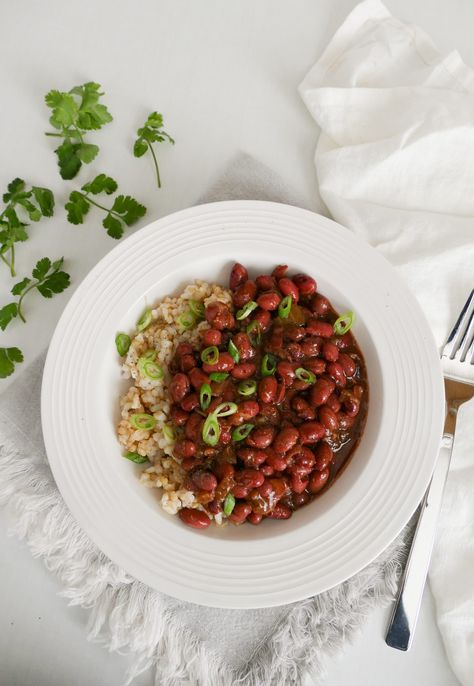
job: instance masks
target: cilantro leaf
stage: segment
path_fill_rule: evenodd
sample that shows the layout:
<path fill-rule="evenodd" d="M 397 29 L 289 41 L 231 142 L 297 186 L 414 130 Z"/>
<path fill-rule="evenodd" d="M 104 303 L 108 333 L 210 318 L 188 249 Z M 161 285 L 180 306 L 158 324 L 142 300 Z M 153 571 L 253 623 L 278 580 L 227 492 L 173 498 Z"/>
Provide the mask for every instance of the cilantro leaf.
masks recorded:
<path fill-rule="evenodd" d="M 120 239 L 124 232 L 123 226 L 121 221 L 115 217 L 109 212 L 104 219 L 102 223 L 107 230 L 108 235 L 115 239 Z"/>
<path fill-rule="evenodd" d="M 161 189 L 161 179 L 157 160 L 155 152 L 151 143 L 158 143 L 167 142 L 174 144 L 174 139 L 168 133 L 163 130 L 163 115 L 155 111 L 149 115 L 144 125 L 137 130 L 138 137 L 134 144 L 133 151 L 134 157 L 142 157 L 148 149 L 152 156 L 156 174 L 157 186 Z"/>
<path fill-rule="evenodd" d="M 91 193 L 95 195 L 104 192 L 109 195 L 116 191 L 118 187 L 117 182 L 112 178 L 104 174 L 99 174 L 92 181 L 87 183 L 82 186 L 82 190 L 87 193 Z"/>
<path fill-rule="evenodd" d="M 75 177 L 82 165 L 78 152 L 81 144 L 79 143 L 73 143 L 67 138 L 55 151 L 58 158 L 58 165 L 60 170 L 60 174 L 63 179 L 68 180 Z"/>
<path fill-rule="evenodd" d="M 25 187 L 25 183 L 21 178 L 16 178 L 11 182 L 7 185 L 8 192 L 3 195 L 3 203 L 7 203 L 18 193 L 22 191 Z"/>
<path fill-rule="evenodd" d="M 33 186 L 32 189 L 33 194 L 39 206 L 41 212 L 44 217 L 49 217 L 53 216 L 54 210 L 54 196 L 52 192 L 48 189 L 40 187 Z"/>
<path fill-rule="evenodd" d="M 46 257 L 39 260 L 36 265 L 32 272 L 33 279 L 42 280 L 46 275 L 51 267 L 51 260 Z"/>
<path fill-rule="evenodd" d="M 55 294 L 63 292 L 70 284 L 70 275 L 63 271 L 57 271 L 46 278 L 42 283 L 37 286 L 37 290 L 46 298 L 51 298 Z"/>
<path fill-rule="evenodd" d="M 11 303 L 6 305 L 0 309 L 0 329 L 5 330 L 9 323 L 17 316 L 18 312 L 18 307 L 17 303 Z"/>
<path fill-rule="evenodd" d="M 0 378 L 5 378 L 9 376 L 14 372 L 15 368 L 15 363 L 19 363 L 23 362 L 23 353 L 16 347 L 9 348 L 0 348 Z"/>
<path fill-rule="evenodd" d="M 130 196 L 119 195 L 115 199 L 111 211 L 119 214 L 125 223 L 130 226 L 137 222 L 140 218 L 144 216 L 146 212 L 146 208 Z"/>
<path fill-rule="evenodd" d="M 91 144 L 82 143 L 78 146 L 76 154 L 83 163 L 89 163 L 93 161 L 97 155 L 99 151 L 98 146 Z"/>
<path fill-rule="evenodd" d="M 87 214 L 90 208 L 89 202 L 88 202 L 83 194 L 77 191 L 72 191 L 69 197 L 69 202 L 64 206 L 67 211 L 67 218 L 70 223 L 77 225 L 83 223 L 85 215 Z"/>
<path fill-rule="evenodd" d="M 11 288 L 11 293 L 14 295 L 21 295 L 27 286 L 31 283 L 31 279 L 27 277 L 26 276 L 23 280 L 14 285 L 12 289 Z"/>

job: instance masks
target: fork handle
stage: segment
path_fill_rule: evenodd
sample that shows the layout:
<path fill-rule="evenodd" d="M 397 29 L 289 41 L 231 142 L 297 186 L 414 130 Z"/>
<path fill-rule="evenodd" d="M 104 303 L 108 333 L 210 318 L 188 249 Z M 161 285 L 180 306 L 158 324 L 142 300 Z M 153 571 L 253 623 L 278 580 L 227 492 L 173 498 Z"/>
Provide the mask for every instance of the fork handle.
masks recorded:
<path fill-rule="evenodd" d="M 453 434 L 445 433 L 442 438 L 440 451 L 430 484 L 422 501 L 420 513 L 396 603 L 393 610 L 385 640 L 388 645 L 394 648 L 405 651 L 409 649 L 415 630 L 433 547 L 438 516 L 441 508 L 442 497 L 450 463 L 454 439 Z"/>

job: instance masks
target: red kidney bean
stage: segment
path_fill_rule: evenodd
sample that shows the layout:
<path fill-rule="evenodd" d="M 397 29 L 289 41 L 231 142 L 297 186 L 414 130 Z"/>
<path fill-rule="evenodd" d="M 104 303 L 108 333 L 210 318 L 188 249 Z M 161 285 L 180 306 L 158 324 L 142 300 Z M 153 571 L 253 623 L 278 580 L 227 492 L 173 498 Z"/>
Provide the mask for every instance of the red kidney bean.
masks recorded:
<path fill-rule="evenodd" d="M 264 464 L 260 467 L 260 471 L 266 476 L 271 476 L 274 472 L 273 466 L 272 468 L 271 465 L 265 464 Z"/>
<path fill-rule="evenodd" d="M 221 419 L 220 425 L 221 423 L 221 431 L 219 439 L 219 443 L 223 445 L 226 445 L 231 442 L 232 438 L 232 433 L 231 429 L 229 425 L 225 425 Z"/>
<path fill-rule="evenodd" d="M 209 376 L 202 371 L 202 369 L 195 367 L 190 371 L 188 376 L 192 386 L 198 391 L 204 383 L 210 384 Z"/>
<path fill-rule="evenodd" d="M 247 447 L 239 449 L 237 453 L 238 457 L 242 460 L 247 467 L 258 467 L 264 463 L 267 458 L 267 454 L 265 451 Z"/>
<path fill-rule="evenodd" d="M 242 499 L 244 499 L 248 497 L 251 489 L 244 485 L 239 484 L 235 484 L 232 488 L 231 491 L 235 498 Z"/>
<path fill-rule="evenodd" d="M 203 332 L 203 345 L 207 347 L 208 346 L 219 346 L 222 341 L 222 334 L 219 330 L 211 328 Z"/>
<path fill-rule="evenodd" d="M 297 474 L 293 474 L 291 481 L 291 490 L 296 494 L 300 494 L 304 492 L 308 485 L 309 481 L 309 477 L 300 473 L 295 473 Z"/>
<path fill-rule="evenodd" d="M 186 412 L 190 413 L 199 406 L 199 398 L 196 393 L 192 393 L 184 398 L 181 402 L 181 408 Z"/>
<path fill-rule="evenodd" d="M 343 368 L 338 362 L 332 362 L 327 365 L 327 372 L 335 381 L 337 386 L 342 387 L 346 386 L 346 379 Z"/>
<path fill-rule="evenodd" d="M 184 471 L 188 472 L 195 468 L 201 464 L 201 459 L 196 457 L 191 457 L 193 458 L 186 458 L 182 459 L 180 465 Z"/>
<path fill-rule="evenodd" d="M 185 440 L 179 440 L 175 442 L 174 447 L 174 453 L 183 458 L 189 458 L 193 457 L 196 453 L 197 447 L 195 442 L 187 439 Z"/>
<path fill-rule="evenodd" d="M 305 274 L 297 274 L 292 279 L 294 283 L 298 289 L 299 293 L 303 296 L 307 296 L 311 295 L 316 292 L 317 286 L 316 281 L 311 277 Z"/>
<path fill-rule="evenodd" d="M 268 518 L 277 519 L 288 519 L 292 516 L 292 511 L 289 506 L 279 503 L 277 503 L 271 512 L 266 515 Z"/>
<path fill-rule="evenodd" d="M 170 413 L 170 419 L 175 425 L 180 427 L 185 425 L 189 417 L 189 414 L 183 410 L 178 406 L 172 406 Z"/>
<path fill-rule="evenodd" d="M 276 278 L 276 279 L 280 279 L 284 277 L 288 269 L 288 265 L 277 265 L 272 272 L 272 276 Z"/>
<path fill-rule="evenodd" d="M 189 393 L 190 387 L 190 383 L 188 377 L 183 373 L 178 373 L 174 375 L 174 376 L 170 384 L 169 389 L 170 394 L 174 402 L 178 403 Z"/>
<path fill-rule="evenodd" d="M 273 471 L 280 472 L 285 470 L 287 466 L 288 462 L 285 456 L 276 454 L 272 452 L 267 454 L 266 464 L 270 466 Z"/>
<path fill-rule="evenodd" d="M 353 397 L 349 397 L 344 399 L 343 404 L 343 408 L 345 412 L 348 416 L 352 418 L 356 416 L 359 412 L 360 408 L 360 404 L 359 400 Z"/>
<path fill-rule="evenodd" d="M 201 432 L 201 427 L 203 422 L 203 418 L 197 413 L 192 413 L 185 425 L 185 434 L 186 438 L 196 441 L 199 440 Z"/>
<path fill-rule="evenodd" d="M 219 481 L 226 479 L 230 479 L 234 474 L 234 469 L 233 465 L 228 462 L 224 461 L 219 461 L 214 466 L 213 470 Z"/>
<path fill-rule="evenodd" d="M 236 308 L 241 308 L 245 305 L 252 300 L 254 300 L 257 290 L 255 283 L 251 280 L 248 280 L 245 282 L 236 289 L 233 295 L 233 302 Z"/>
<path fill-rule="evenodd" d="M 252 432 L 246 439 L 246 442 L 249 446 L 261 449 L 264 449 L 270 446 L 273 440 L 275 433 L 274 428 L 270 426 L 264 426 L 254 429 Z"/>
<path fill-rule="evenodd" d="M 265 274 L 267 275 L 261 275 L 256 278 L 256 282 L 257 288 L 261 291 L 267 291 L 275 288 L 276 282 L 275 277 Z"/>
<path fill-rule="evenodd" d="M 242 362 L 251 359 L 255 354 L 255 350 L 252 345 L 249 336 L 243 332 L 239 332 L 233 336 L 232 340 L 237 349 L 239 353 L 240 359 Z"/>
<path fill-rule="evenodd" d="M 191 354 L 193 353 L 193 349 L 192 345 L 186 342 L 182 342 L 177 345 L 175 353 L 176 357 L 179 358 L 183 356 L 184 355 Z"/>
<path fill-rule="evenodd" d="M 309 404 L 303 397 L 299 396 L 295 396 L 291 402 L 291 408 L 295 411 L 299 418 L 308 421 L 315 419 L 315 413 L 313 409 Z"/>
<path fill-rule="evenodd" d="M 229 308 L 226 304 L 219 302 L 215 302 L 208 305 L 205 310 L 205 318 L 212 328 L 219 330 L 228 329 L 232 329 L 235 325 L 235 320 Z"/>
<path fill-rule="evenodd" d="M 310 357 L 314 357 L 318 355 L 320 351 L 320 344 L 318 338 L 314 337 L 309 337 L 301 342 L 301 349 L 304 356 Z"/>
<path fill-rule="evenodd" d="M 319 420 L 326 428 L 330 432 L 332 433 L 338 430 L 339 422 L 336 414 L 327 404 L 319 408 Z"/>
<path fill-rule="evenodd" d="M 200 490 L 209 491 L 213 491 L 217 486 L 217 479 L 215 475 L 211 472 L 203 470 L 198 470 L 191 474 L 191 478 L 194 483 Z"/>
<path fill-rule="evenodd" d="M 211 520 L 208 516 L 204 511 L 195 509 L 187 508 L 182 508 L 178 513 L 180 518 L 183 523 L 193 528 L 201 529 L 205 529 L 211 524 Z"/>
<path fill-rule="evenodd" d="M 325 433 L 325 427 L 321 423 L 314 421 L 310 422 L 306 422 L 299 427 L 300 440 L 303 445 L 306 444 L 316 443 L 324 437 Z"/>
<path fill-rule="evenodd" d="M 284 383 L 280 383 L 278 386 L 274 402 L 277 406 L 278 405 L 283 402 L 286 392 L 286 388 Z"/>
<path fill-rule="evenodd" d="M 337 362 L 339 355 L 339 351 L 336 345 L 330 342 L 325 342 L 322 347 L 322 355 L 327 361 L 332 362 Z"/>
<path fill-rule="evenodd" d="M 256 368 L 254 363 L 250 362 L 244 362 L 237 365 L 232 369 L 231 373 L 232 377 L 236 379 L 241 380 L 247 379 L 253 376 L 256 372 Z"/>
<path fill-rule="evenodd" d="M 315 319 L 311 319 L 307 322 L 306 329 L 306 333 L 310 335 L 317 336 L 324 338 L 331 338 L 334 332 L 333 330 L 333 326 L 327 322 L 320 321 Z"/>
<path fill-rule="evenodd" d="M 179 364 L 181 371 L 185 373 L 196 367 L 196 360 L 193 354 L 187 354 L 182 356 L 181 356 Z"/>
<path fill-rule="evenodd" d="M 246 421 L 256 416 L 260 412 L 260 407 L 257 401 L 253 400 L 247 400 L 242 402 L 238 406 L 238 411 Z"/>
<path fill-rule="evenodd" d="M 305 329 L 303 326 L 294 325 L 290 325 L 286 327 L 286 336 L 291 340 L 297 342 L 301 341 L 306 336 Z"/>
<path fill-rule="evenodd" d="M 329 465 L 333 459 L 333 454 L 332 450 L 328 444 L 324 440 L 314 449 L 315 462 L 315 466 L 316 470 L 320 471 L 324 471 Z"/>
<path fill-rule="evenodd" d="M 263 293 L 257 298 L 257 302 L 260 307 L 265 310 L 272 311 L 277 309 L 279 304 L 281 301 L 281 296 L 277 292 L 273 291 L 268 291 Z"/>
<path fill-rule="evenodd" d="M 259 471 L 255 469 L 244 469 L 240 471 L 235 473 L 235 480 L 238 485 L 243 486 L 250 489 L 255 488 L 259 488 L 264 482 L 264 475 Z"/>
<path fill-rule="evenodd" d="M 316 383 L 311 387 L 310 394 L 310 403 L 315 406 L 325 405 L 329 397 L 333 392 L 335 388 L 335 383 L 331 379 L 321 378 L 316 381 Z"/>
<path fill-rule="evenodd" d="M 284 296 L 290 295 L 294 303 L 298 302 L 299 296 L 299 291 L 297 287 L 294 282 L 290 279 L 285 277 L 278 281 L 278 287 Z"/>
<path fill-rule="evenodd" d="M 267 331 L 270 325 L 271 320 L 271 316 L 270 311 L 259 308 L 253 314 L 251 318 L 253 322 L 254 321 L 258 322 L 263 332 Z"/>
<path fill-rule="evenodd" d="M 351 417 L 347 414 L 346 413 L 341 411 L 341 412 L 337 413 L 337 415 L 339 423 L 339 428 L 342 430 L 350 430 L 354 424 L 355 422 L 355 417 Z"/>
<path fill-rule="evenodd" d="M 283 346 L 283 329 L 278 327 L 274 326 L 269 340 L 264 349 L 269 352 L 273 352 L 279 355 Z"/>
<path fill-rule="evenodd" d="M 232 521 L 236 524 L 242 524 L 252 512 L 252 508 L 250 504 L 246 503 L 237 503 L 234 508 L 229 518 Z"/>
<path fill-rule="evenodd" d="M 335 342 L 340 350 L 344 350 L 350 347 L 353 347 L 354 343 L 354 340 L 352 335 L 351 332 L 347 332 L 347 333 L 341 336 L 336 338 Z"/>
<path fill-rule="evenodd" d="M 362 385 L 357 384 L 353 386 L 352 391 L 353 396 L 359 400 L 363 397 L 364 393 L 364 389 Z"/>
<path fill-rule="evenodd" d="M 286 349 L 291 360 L 298 361 L 302 359 L 304 355 L 302 348 L 302 344 L 293 342 L 288 344 Z"/>
<path fill-rule="evenodd" d="M 333 412 L 337 413 L 340 411 L 341 407 L 341 403 L 339 399 L 335 394 L 331 394 L 328 399 L 327 398 L 326 404 Z"/>
<path fill-rule="evenodd" d="M 274 401 L 278 386 L 277 381 L 274 376 L 269 376 L 261 379 L 258 384 L 258 395 L 261 402 L 266 403 L 273 403 Z"/>
<path fill-rule="evenodd" d="M 221 511 L 222 513 L 222 507 L 220 503 L 216 500 L 213 500 L 207 504 L 207 509 L 210 513 L 215 515 L 220 513 Z"/>
<path fill-rule="evenodd" d="M 312 358 L 314 359 L 305 360 L 304 365 L 307 370 L 311 371 L 318 376 L 324 372 L 326 368 L 326 362 L 319 358 Z"/>
<path fill-rule="evenodd" d="M 254 525 L 256 525 L 260 523 L 264 515 L 253 512 L 251 512 L 248 516 L 246 521 Z"/>
<path fill-rule="evenodd" d="M 297 442 L 299 438 L 299 432 L 297 428 L 292 426 L 287 426 L 282 429 L 277 435 L 274 440 L 273 445 L 273 449 L 278 453 L 286 454 Z"/>
<path fill-rule="evenodd" d="M 218 361 L 214 364 L 204 363 L 202 368 L 205 372 L 209 374 L 213 372 L 230 372 L 235 365 L 234 359 L 232 357 L 229 352 L 220 352 L 219 354 Z"/>
<path fill-rule="evenodd" d="M 325 297 L 319 294 L 315 294 L 311 301 L 311 308 L 314 313 L 320 316 L 327 314 L 331 307 L 329 300 Z"/>
<path fill-rule="evenodd" d="M 351 377 L 355 374 L 357 366 L 355 361 L 348 354 L 344 353 L 339 353 L 339 362 L 343 369 L 344 373 L 346 377 Z"/>
<path fill-rule="evenodd" d="M 239 263 L 235 263 L 231 271 L 229 281 L 229 286 L 230 290 L 234 290 L 242 284 L 248 280 L 248 274 L 247 270 L 243 265 Z"/>
<path fill-rule="evenodd" d="M 278 408 L 273 404 L 268 404 L 262 403 L 260 406 L 260 412 L 256 420 L 256 425 L 263 425 L 268 423 L 276 425 L 280 423 L 280 416 Z M 278 395 L 279 391 L 277 391 L 277 395 L 275 399 L 275 403 L 278 399 Z"/>
<path fill-rule="evenodd" d="M 302 507 L 304 505 L 308 503 L 310 498 L 309 494 L 306 490 L 300 493 L 295 493 L 292 498 L 293 503 L 296 508 Z"/>
<path fill-rule="evenodd" d="M 312 475 L 309 482 L 309 489 L 312 493 L 316 493 L 320 491 L 326 484 L 328 480 L 329 476 L 329 469 L 327 468 L 320 471 L 315 471 Z"/>

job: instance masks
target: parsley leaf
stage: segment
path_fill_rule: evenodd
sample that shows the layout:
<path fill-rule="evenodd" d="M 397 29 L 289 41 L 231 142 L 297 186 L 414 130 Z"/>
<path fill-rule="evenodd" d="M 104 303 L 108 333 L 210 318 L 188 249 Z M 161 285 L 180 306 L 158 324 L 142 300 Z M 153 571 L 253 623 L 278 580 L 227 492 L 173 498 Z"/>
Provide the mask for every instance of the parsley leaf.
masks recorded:
<path fill-rule="evenodd" d="M 19 349 L 15 347 L 9 348 L 0 348 L 0 378 L 5 378 L 11 375 L 14 371 L 15 367 L 15 363 L 19 363 L 23 362 L 23 353 Z"/>
<path fill-rule="evenodd" d="M 97 155 L 99 150 L 98 146 L 84 141 L 84 133 L 91 130 L 99 130 L 104 125 L 113 120 L 105 105 L 98 102 L 103 94 L 100 84 L 89 82 L 82 85 L 74 87 L 68 92 L 61 92 L 57 90 L 51 90 L 45 97 L 45 102 L 52 112 L 49 120 L 51 126 L 59 132 L 47 132 L 46 135 L 56 137 L 63 138 L 61 145 L 55 150 L 58 160 L 60 174 L 63 179 L 71 179 L 76 176 L 83 163 L 87 164 L 93 161 Z"/>
<path fill-rule="evenodd" d="M 152 156 L 155 169 L 158 188 L 161 188 L 161 179 L 157 160 L 155 152 L 153 148 L 152 143 L 168 142 L 174 144 L 175 142 L 171 136 L 163 130 L 163 115 L 157 112 L 152 112 L 148 117 L 143 126 L 137 130 L 138 137 L 134 143 L 133 152 L 135 157 L 142 157 L 148 149 Z"/>
<path fill-rule="evenodd" d="M 65 206 L 68 221 L 73 224 L 82 224 L 87 213 L 92 205 L 104 211 L 106 215 L 102 222 L 109 236 L 116 239 L 122 238 L 125 226 L 131 226 L 146 214 L 146 208 L 131 196 L 120 195 L 116 196 L 111 208 L 103 206 L 90 195 L 96 196 L 102 193 L 109 195 L 113 194 L 118 188 L 117 182 L 111 177 L 104 174 L 100 174 L 91 181 L 83 185 L 80 191 L 72 191 Z"/>
<path fill-rule="evenodd" d="M 15 317 L 19 317 L 24 322 L 26 321 L 22 310 L 23 300 L 28 293 L 35 289 L 45 298 L 50 298 L 55 294 L 60 293 L 66 289 L 70 284 L 70 279 L 69 275 L 61 269 L 63 265 L 64 259 L 62 258 L 53 262 L 46 257 L 39 260 L 32 272 L 32 278 L 26 277 L 12 287 L 12 295 L 19 296 L 18 302 L 9 303 L 0 309 L 0 327 L 3 331 Z"/>
<path fill-rule="evenodd" d="M 4 209 L 0 213 L 0 258 L 10 269 L 11 276 L 15 276 L 15 243 L 26 241 L 28 237 L 26 220 L 37 222 L 43 217 L 51 217 L 54 212 L 54 197 L 52 192 L 48 189 L 36 186 L 28 187 L 22 179 L 16 178 L 7 186 L 7 192 L 3 194 Z"/>

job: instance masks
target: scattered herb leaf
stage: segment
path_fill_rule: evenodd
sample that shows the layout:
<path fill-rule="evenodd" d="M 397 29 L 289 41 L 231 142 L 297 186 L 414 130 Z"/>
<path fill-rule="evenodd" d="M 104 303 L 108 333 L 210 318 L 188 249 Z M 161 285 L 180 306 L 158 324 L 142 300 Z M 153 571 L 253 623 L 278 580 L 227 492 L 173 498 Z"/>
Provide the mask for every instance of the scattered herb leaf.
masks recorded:
<path fill-rule="evenodd" d="M 157 143 L 168 142 L 174 145 L 175 141 L 171 136 L 163 130 L 163 115 L 157 112 L 152 112 L 148 117 L 143 126 L 137 130 L 138 137 L 134 144 L 133 152 L 135 157 L 141 157 L 149 150 L 152 156 L 156 174 L 157 186 L 161 189 L 161 181 L 158 163 L 155 152 L 151 143 Z"/>
<path fill-rule="evenodd" d="M 16 347 L 9 348 L 0 348 L 0 378 L 5 378 L 9 376 L 14 372 L 15 368 L 15 363 L 19 363 L 23 362 L 23 353 Z"/>

